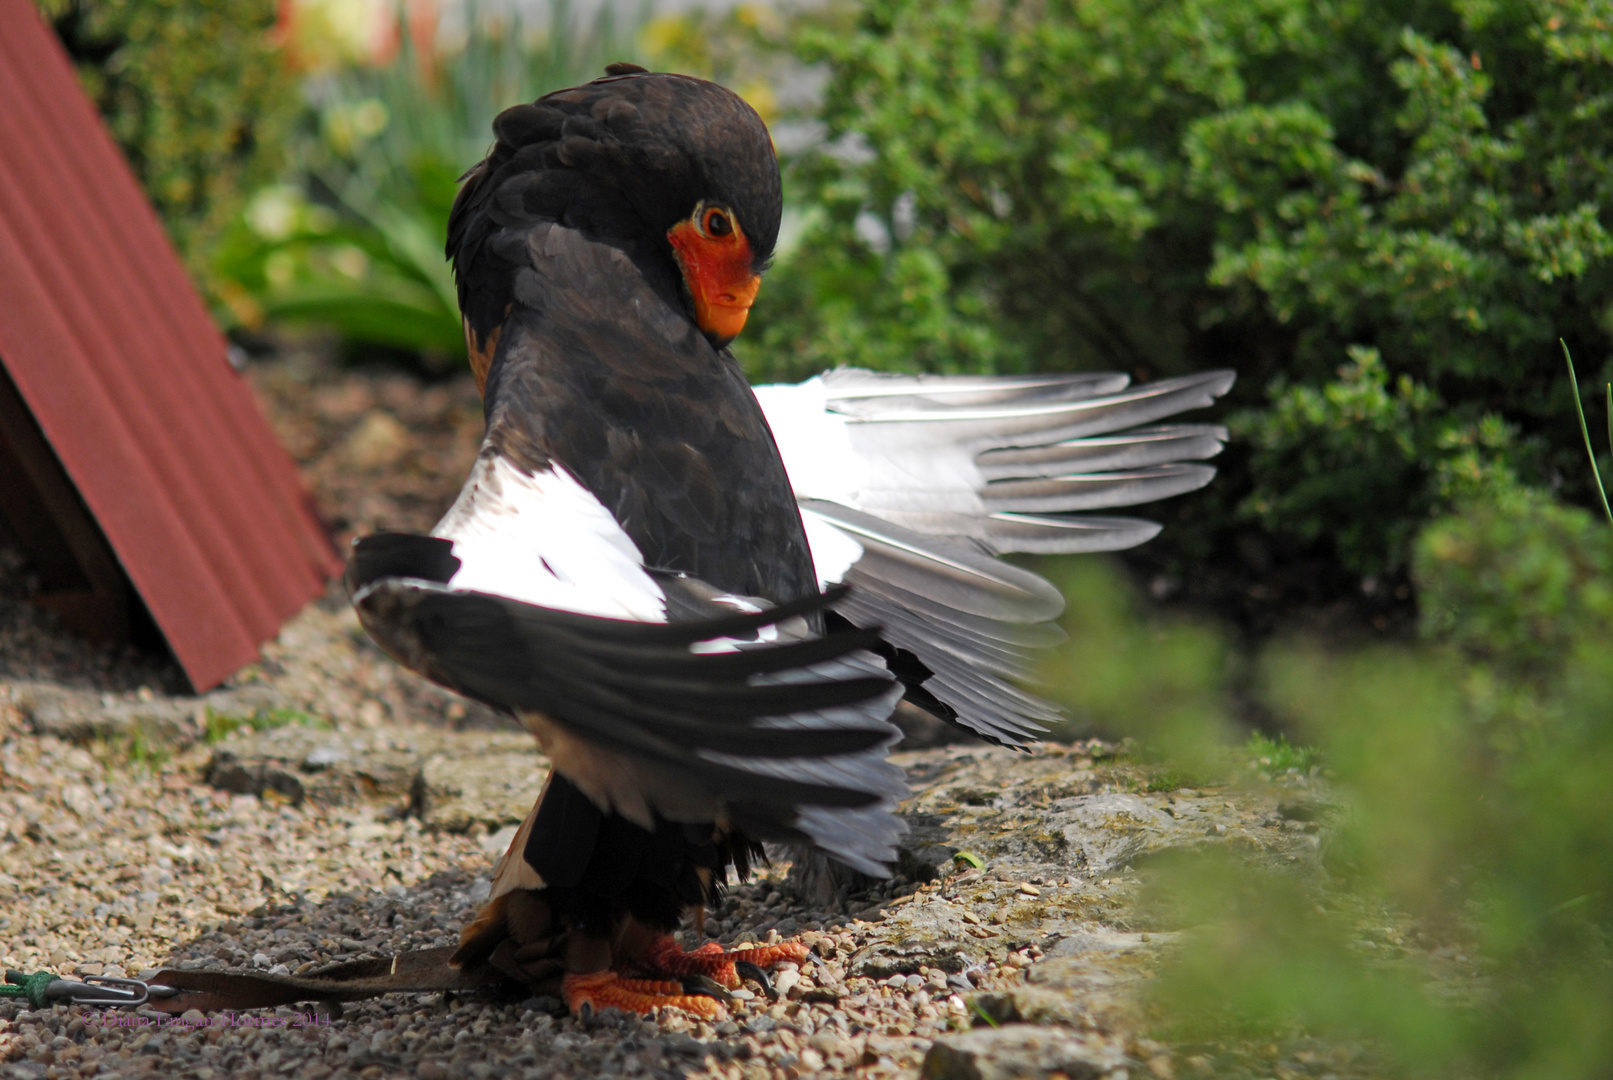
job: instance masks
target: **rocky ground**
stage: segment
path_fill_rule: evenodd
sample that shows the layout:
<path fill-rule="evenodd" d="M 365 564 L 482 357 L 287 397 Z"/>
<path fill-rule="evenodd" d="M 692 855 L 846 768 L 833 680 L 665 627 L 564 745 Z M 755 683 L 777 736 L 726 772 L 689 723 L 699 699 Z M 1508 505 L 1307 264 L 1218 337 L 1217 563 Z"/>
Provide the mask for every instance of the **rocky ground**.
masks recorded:
<path fill-rule="evenodd" d="M 1019 754 L 969 743 L 900 752 L 913 788 L 898 878 L 884 884 L 830 888 L 778 859 L 755 881 L 733 887 L 705 931 L 728 945 L 800 934 L 816 957 L 778 977 L 779 1001 L 742 994 L 729 1020 L 712 1025 L 671 1012 L 650 1020 L 610 1013 L 585 1030 L 547 997 L 514 1001 L 398 994 L 317 1016 L 279 1009 L 279 1026 L 158 1027 L 154 1014 L 115 1026 L 96 1009 L 0 1007 L 0 1070 L 17 1078 L 134 1075 L 193 1077 L 705 1076 L 738 1080 L 807 1076 L 1100 1077 L 1244 1074 L 1340 1076 L 1354 1071 L 1342 1050 L 1249 1062 L 1150 1042 L 1146 986 L 1177 928 L 1138 913 L 1139 871 L 1163 850 L 1224 847 L 1301 872 L 1316 870 L 1320 839 L 1311 777 L 1208 790 L 1174 789 L 1106 743 L 1091 741 Z M 524 733 L 398 669 L 370 644 L 335 593 L 296 616 L 258 662 L 209 695 L 187 696 L 171 664 L 92 649 L 56 629 L 26 604 L 26 568 L 0 550 L 0 949 L 6 968 L 117 975 L 169 966 L 307 973 L 329 963 L 448 943 L 487 891 L 490 867 L 539 788 L 547 765 Z M 450 500 L 475 450 L 480 414 L 469 380 L 426 387 L 408 377 L 335 371 L 306 356 L 256 368 L 252 374 L 282 437 L 298 456 L 338 536 L 385 526 L 424 529 Z"/>

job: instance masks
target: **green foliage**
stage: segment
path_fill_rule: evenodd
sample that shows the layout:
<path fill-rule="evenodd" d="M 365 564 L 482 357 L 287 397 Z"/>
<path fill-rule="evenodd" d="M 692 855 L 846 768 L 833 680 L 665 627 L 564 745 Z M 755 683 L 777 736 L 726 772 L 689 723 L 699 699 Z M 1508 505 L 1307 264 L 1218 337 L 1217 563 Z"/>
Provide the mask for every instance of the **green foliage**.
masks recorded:
<path fill-rule="evenodd" d="M 209 745 L 224 741 L 232 734 L 244 728 L 258 733 L 293 725 L 322 730 L 329 730 L 332 725 L 328 721 L 301 710 L 288 707 L 261 709 L 250 715 L 240 715 L 221 713 L 209 706 L 205 711 L 203 731 L 203 741 Z"/>
<path fill-rule="evenodd" d="M 463 358 L 465 350 L 454 283 L 442 249 L 458 177 L 488 152 L 492 119 L 506 107 L 601 75 L 606 62 L 633 59 L 632 37 L 644 14 L 620 22 L 616 6 L 602 5 L 588 24 L 579 24 L 566 3 L 552 5 L 547 25 L 535 26 L 516 16 L 493 17 L 470 6 L 463 40 L 422 48 L 405 32 L 399 53 L 383 67 L 343 69 L 310 82 L 311 111 L 295 143 L 301 175 L 293 182 L 260 190 L 232 235 L 222 257 L 222 273 L 232 283 L 226 297 L 235 320 L 252 328 L 267 320 L 324 324 L 351 342 L 417 351 L 435 368 Z"/>
<path fill-rule="evenodd" d="M 1283 776 L 1308 774 L 1314 769 L 1320 768 L 1322 755 L 1315 747 L 1291 745 L 1286 736 L 1279 734 L 1275 738 L 1259 732 L 1252 734 L 1242 748 L 1242 754 L 1248 758 L 1249 767 L 1271 778 Z"/>
<path fill-rule="evenodd" d="M 804 233 L 769 279 L 740 352 L 755 375 L 789 378 L 828 363 L 967 371 L 1108 367 L 1147 377 L 1224 364 L 1240 369 L 1241 430 L 1256 451 L 1198 499 L 1237 503 L 1205 518 L 1222 530 L 1238 517 L 1340 559 L 1358 575 L 1399 569 L 1419 525 L 1477 490 L 1571 474 L 1570 494 L 1584 495 L 1553 351 L 1559 335 L 1600 371 L 1607 367 L 1613 260 L 1613 70 L 1595 33 L 1607 23 L 1600 0 L 1312 4 L 1299 0 L 1083 1 L 869 0 L 805 22 L 794 47 L 830 72 L 822 116 L 827 141 L 792 164 L 790 191 Z M 1177 533 L 1161 539 L 1205 552 L 1216 545 Z"/>
<path fill-rule="evenodd" d="M 172 757 L 172 748 L 138 725 L 127 733 L 97 740 L 93 746 L 92 752 L 104 762 L 133 765 L 148 770 L 158 769 Z"/>
<path fill-rule="evenodd" d="M 1163 632 L 1115 602 L 1113 584 L 1072 581 L 1076 656 L 1083 625 L 1116 639 L 1125 677 L 1193 688 L 1194 713 L 1223 732 L 1207 738 L 1171 737 L 1201 773 L 1216 753 L 1260 766 L 1219 771 L 1223 782 L 1269 783 L 1325 806 L 1321 873 L 1296 873 L 1216 844 L 1148 869 L 1150 925 L 1186 931 L 1153 985 L 1160 1034 L 1209 1059 L 1214 1075 L 1240 1074 L 1249 1047 L 1330 1044 L 1377 1076 L 1593 1078 L 1613 1070 L 1613 786 L 1613 667 L 1612 536 L 1591 514 L 1515 488 L 1431 524 L 1413 544 L 1426 609 L 1423 646 L 1329 654 L 1293 641 L 1264 650 L 1253 692 L 1262 713 L 1286 725 L 1295 743 L 1257 737 L 1237 747 L 1224 732 L 1231 680 L 1201 659 L 1216 652 L 1212 642 L 1187 655 L 1167 648 L 1147 662 L 1135 647 Z M 1107 729 L 1158 739 L 1160 710 L 1152 692 L 1107 693 L 1098 681 Z M 1088 702 L 1094 671 L 1082 662 L 1055 673 L 1067 699 Z"/>
<path fill-rule="evenodd" d="M 1048 662 L 1049 680 L 1057 696 L 1074 717 L 1069 736 L 1083 729 L 1125 727 L 1126 733 L 1140 737 L 1152 757 L 1169 759 L 1183 775 L 1225 769 L 1224 748 L 1233 729 L 1224 694 L 1230 659 L 1228 647 L 1213 627 L 1182 619 L 1143 621 L 1136 613 L 1135 603 L 1112 564 L 1097 559 L 1064 559 L 1058 582 L 1070 602 L 1062 621 L 1070 639 Z"/>
<path fill-rule="evenodd" d="M 1339 370 L 1337 380 L 1319 387 L 1301 384 L 1274 389 L 1268 409 L 1247 411 L 1236 418 L 1234 429 L 1253 445 L 1254 488 L 1242 508 L 1275 532 L 1287 531 L 1310 543 L 1329 536 L 1344 564 L 1361 575 L 1401 569 L 1408 559 L 1410 538 L 1437 509 L 1469 496 L 1494 495 L 1517 486 L 1510 460 L 1514 449 L 1513 432 L 1494 413 L 1467 423 L 1444 407 L 1428 388 L 1402 373 L 1392 388 L 1378 350 L 1354 345 L 1348 351 L 1353 362 Z"/>
<path fill-rule="evenodd" d="M 99 109 L 201 288 L 212 291 L 211 263 L 222 234 L 241 212 L 247 193 L 276 176 L 284 164 L 284 138 L 298 107 L 295 89 L 269 36 L 276 14 L 276 0 L 38 0 L 77 66 L 82 84 Z"/>
<path fill-rule="evenodd" d="M 1527 672 L 1558 669 L 1580 641 L 1613 639 L 1613 538 L 1605 524 L 1587 512 L 1530 492 L 1519 492 L 1501 502 L 1478 503 L 1459 516 L 1436 521 L 1417 541 L 1415 568 L 1425 633 L 1454 644 L 1475 660 L 1503 665 L 1510 672 Z"/>

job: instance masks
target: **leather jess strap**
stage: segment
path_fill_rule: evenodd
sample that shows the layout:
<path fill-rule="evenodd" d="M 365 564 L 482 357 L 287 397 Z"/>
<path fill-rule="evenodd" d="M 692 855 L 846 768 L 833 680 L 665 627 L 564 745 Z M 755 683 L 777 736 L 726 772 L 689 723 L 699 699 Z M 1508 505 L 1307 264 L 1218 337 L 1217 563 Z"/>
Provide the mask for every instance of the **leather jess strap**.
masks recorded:
<path fill-rule="evenodd" d="M 456 946 L 403 952 L 395 956 L 349 962 L 306 977 L 261 975 L 211 971 L 163 969 L 150 979 L 150 984 L 176 988 L 179 993 L 149 1000 L 148 1007 L 174 1015 L 194 1009 L 206 1012 L 276 1007 L 301 1002 L 337 1002 L 359 1000 L 392 992 L 472 991 L 506 981 L 505 976 L 487 964 L 468 969 L 448 965 Z"/>

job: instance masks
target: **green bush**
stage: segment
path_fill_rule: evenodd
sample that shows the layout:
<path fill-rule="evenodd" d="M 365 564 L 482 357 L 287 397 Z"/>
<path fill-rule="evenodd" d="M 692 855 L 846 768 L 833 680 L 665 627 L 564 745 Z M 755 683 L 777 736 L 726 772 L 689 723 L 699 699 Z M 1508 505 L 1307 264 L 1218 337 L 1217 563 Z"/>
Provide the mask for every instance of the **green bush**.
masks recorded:
<path fill-rule="evenodd" d="M 1312 4 L 1303 0 L 869 1 L 808 20 L 795 38 L 798 54 L 827 68 L 823 146 L 793 162 L 789 187 L 803 231 L 764 289 L 741 355 L 757 376 L 791 377 L 832 362 L 963 371 L 1117 368 L 1144 378 L 1224 364 L 1241 371 L 1234 431 L 1252 452 L 1228 458 L 1229 474 L 1194 500 L 1223 500 L 1221 512 L 1201 514 L 1200 532 L 1249 527 L 1366 576 L 1404 567 L 1417 527 L 1475 488 L 1569 476 L 1568 494 L 1586 495 L 1555 351 L 1559 335 L 1597 372 L 1608 372 L 1613 242 L 1613 74 L 1602 0 Z M 1226 541 L 1173 530 L 1161 539 L 1198 555 L 1229 558 Z"/>
<path fill-rule="evenodd" d="M 85 89 L 100 110 L 199 286 L 212 294 L 211 265 L 222 234 L 239 215 L 248 192 L 275 177 L 284 166 L 284 137 L 300 103 L 270 36 L 276 15 L 276 0 L 38 0 L 75 64 Z"/>
<path fill-rule="evenodd" d="M 1158 1033 L 1208 1076 L 1281 1076 L 1296 1060 L 1341 1075 L 1590 1080 L 1613 1070 L 1613 715 L 1613 532 L 1591 515 L 1532 492 L 1510 490 L 1434 522 L 1411 542 L 1425 607 L 1424 644 L 1332 653 L 1291 640 L 1265 648 L 1245 680 L 1207 629 L 1140 615 L 1098 569 L 1069 577 L 1071 643 L 1048 671 L 1062 698 L 1111 734 L 1134 734 L 1197 789 L 1235 783 L 1274 784 L 1277 799 L 1319 808 L 1321 867 L 1279 865 L 1230 843 L 1144 867 L 1146 927 L 1182 932 L 1150 986 Z M 1239 745 L 1227 720 L 1237 703 L 1288 729 L 1295 745 L 1257 737 Z M 1095 666 L 1107 650 L 1123 675 Z"/>
<path fill-rule="evenodd" d="M 1350 346 L 1351 363 L 1340 368 L 1337 380 L 1321 386 L 1276 384 L 1267 409 L 1247 411 L 1239 417 L 1238 431 L 1253 444 L 1252 470 L 1257 482 L 1242 509 L 1273 531 L 1290 533 L 1310 545 L 1326 537 L 1346 567 L 1363 574 L 1402 570 L 1412 536 L 1434 512 L 1466 498 L 1497 495 L 1518 486 L 1510 463 L 1516 451 L 1513 431 L 1492 413 L 1473 421 L 1444 407 L 1433 392 L 1403 373 L 1392 387 L 1377 349 Z"/>
<path fill-rule="evenodd" d="M 1425 531 L 1416 544 L 1415 572 L 1425 633 L 1461 648 L 1471 659 L 1503 665 L 1508 672 L 1557 671 L 1583 641 L 1613 639 L 1613 533 L 1604 521 L 1577 507 L 1564 506 L 1534 492 L 1519 492 L 1498 502 L 1478 502 L 1461 515 L 1438 521 Z"/>

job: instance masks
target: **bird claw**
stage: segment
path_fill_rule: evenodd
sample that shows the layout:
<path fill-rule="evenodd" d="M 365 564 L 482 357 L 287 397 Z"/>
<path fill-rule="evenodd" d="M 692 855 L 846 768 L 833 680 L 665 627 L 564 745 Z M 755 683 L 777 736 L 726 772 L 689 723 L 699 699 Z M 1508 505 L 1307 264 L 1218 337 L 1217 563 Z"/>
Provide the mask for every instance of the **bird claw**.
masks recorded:
<path fill-rule="evenodd" d="M 759 966 L 746 960 L 737 960 L 734 964 L 737 974 L 743 979 L 748 979 L 759 984 L 770 1001 L 777 1001 L 779 996 L 768 974 Z"/>
<path fill-rule="evenodd" d="M 646 1016 L 661 1008 L 675 1008 L 707 1020 L 725 1020 L 727 1012 L 722 1001 L 707 993 L 686 993 L 681 983 L 655 980 L 624 979 L 613 971 L 584 975 L 567 974 L 561 986 L 569 1010 L 585 1027 L 598 1012 L 611 1007 Z"/>
<path fill-rule="evenodd" d="M 707 976 L 696 974 L 681 978 L 681 984 L 685 994 L 699 996 L 708 996 L 726 1005 L 731 1004 L 733 999 L 727 988 Z"/>
<path fill-rule="evenodd" d="M 692 951 L 684 952 L 668 934 L 658 939 L 636 959 L 633 966 L 658 975 L 676 977 L 703 976 L 731 991 L 739 989 L 747 979 L 760 985 L 769 1000 L 776 1001 L 779 996 L 767 972 L 768 968 L 781 962 L 805 963 L 811 954 L 807 946 L 799 942 L 791 941 L 728 952 L 711 941 Z"/>

